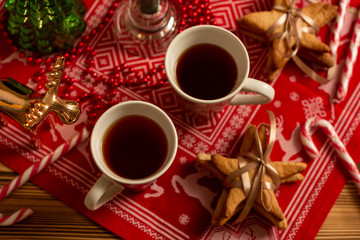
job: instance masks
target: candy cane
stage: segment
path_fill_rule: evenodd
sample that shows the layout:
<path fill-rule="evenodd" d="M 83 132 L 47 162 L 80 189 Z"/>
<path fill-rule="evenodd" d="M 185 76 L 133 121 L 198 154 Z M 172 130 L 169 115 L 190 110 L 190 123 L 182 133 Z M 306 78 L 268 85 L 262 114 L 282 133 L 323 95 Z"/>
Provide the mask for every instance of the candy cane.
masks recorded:
<path fill-rule="evenodd" d="M 331 55 L 332 53 L 336 60 L 337 49 L 338 48 L 340 41 L 340 37 L 343 25 L 346 12 L 350 2 L 350 0 L 343 0 L 339 2 L 339 4 L 338 13 L 335 19 L 331 36 L 330 37 L 330 38 L 329 44 Z"/>
<path fill-rule="evenodd" d="M 357 58 L 358 53 L 358 49 L 360 45 L 360 11 L 358 11 L 358 13 L 354 28 L 354 32 L 353 32 L 348 52 L 345 62 L 345 67 L 344 65 L 343 73 L 337 87 L 336 95 L 334 100 L 335 102 L 339 102 L 343 101 L 346 96 L 348 89 L 349 82 L 352 75 L 353 70 L 353 66 Z"/>
<path fill-rule="evenodd" d="M 21 221 L 22 220 L 32 215 L 33 214 L 33 210 L 29 208 L 23 208 L 8 216 L 2 216 L 0 213 L 0 226 L 9 226 Z"/>
<path fill-rule="evenodd" d="M 318 156 L 318 151 L 315 145 L 312 140 L 311 135 L 311 129 L 319 127 L 323 130 L 333 145 L 335 150 L 339 156 L 342 162 L 351 176 L 360 192 L 360 173 L 355 163 L 351 157 L 348 153 L 344 145 L 336 133 L 332 125 L 326 120 L 314 117 L 307 120 L 301 127 L 301 132 L 300 136 L 305 150 L 311 158 L 316 159 Z"/>
<path fill-rule="evenodd" d="M 29 167 L 22 173 L 6 185 L 0 189 L 0 201 L 7 196 L 16 189 L 23 185 L 26 182 L 45 168 L 53 163 L 71 150 L 78 145 L 88 138 L 88 131 L 84 128 L 82 132 L 74 137 L 69 141 L 62 144 L 58 147 L 51 153 L 47 155 L 40 161 L 34 164 Z M 19 214 L 19 211 L 11 215 L 14 219 L 19 219 L 14 217 Z M 4 219 L 9 217 L 0 217 L 0 223 Z M 30 215 L 23 214 L 25 217 Z"/>
<path fill-rule="evenodd" d="M 338 13 L 336 17 L 333 25 L 332 34 L 330 35 L 330 39 L 329 43 L 330 53 L 332 54 L 334 61 L 335 59 L 335 64 L 337 61 L 337 50 L 340 43 L 340 38 L 341 32 L 343 25 L 346 11 L 349 5 L 350 0 L 343 0 L 339 2 L 339 4 Z M 335 71 L 336 64 L 334 65 L 334 66 L 328 69 L 328 73 L 327 75 L 329 79 L 333 79 Z"/>

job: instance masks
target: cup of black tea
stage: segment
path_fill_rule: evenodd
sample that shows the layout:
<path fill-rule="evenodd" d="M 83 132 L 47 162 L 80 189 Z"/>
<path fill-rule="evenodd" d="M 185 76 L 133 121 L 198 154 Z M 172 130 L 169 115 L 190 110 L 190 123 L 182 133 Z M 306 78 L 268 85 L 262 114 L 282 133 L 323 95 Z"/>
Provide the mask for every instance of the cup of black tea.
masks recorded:
<path fill-rule="evenodd" d="M 171 86 L 184 103 L 186 108 L 193 111 L 202 116 L 211 116 L 210 113 L 219 112 L 227 105 L 258 104 L 265 104 L 272 101 L 275 93 L 273 88 L 267 83 L 248 77 L 250 64 L 247 51 L 240 39 L 231 32 L 223 28 L 211 25 L 199 25 L 187 29 L 178 34 L 171 42 L 165 54 L 165 70 Z M 247 92 L 251 94 L 244 94 L 240 92 Z"/>
<path fill-rule="evenodd" d="M 99 119 L 95 125 L 90 140 L 91 153 L 96 164 L 103 174 L 92 187 L 85 198 L 85 206 L 91 210 L 95 210 L 100 207 L 119 193 L 126 188 L 136 191 L 142 191 L 148 189 L 153 182 L 166 172 L 171 165 L 175 157 L 177 150 L 178 142 L 176 130 L 171 120 L 165 112 L 153 104 L 141 101 L 128 101 L 117 104 L 106 111 Z"/>

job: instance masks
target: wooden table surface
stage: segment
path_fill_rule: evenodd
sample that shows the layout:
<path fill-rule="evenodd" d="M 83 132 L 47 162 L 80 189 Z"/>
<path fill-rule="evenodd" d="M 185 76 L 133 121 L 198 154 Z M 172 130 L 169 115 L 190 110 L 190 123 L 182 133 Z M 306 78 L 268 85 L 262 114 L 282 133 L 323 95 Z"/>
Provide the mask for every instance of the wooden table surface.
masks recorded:
<path fill-rule="evenodd" d="M 7 227 L 0 227 L 0 239 L 60 239 L 64 240 L 71 239 L 118 239 L 120 238 L 105 229 L 87 217 L 77 212 L 38 187 L 30 182 L 28 182 L 0 202 L 0 213 L 10 213 L 25 206 L 33 209 L 35 213 L 29 218 L 15 225 Z M 344 188 L 315 239 L 360 239 L 360 196 L 353 184 L 349 181 Z M 2 186 L 15 177 L 17 174 L 0 163 L 0 186 Z"/>

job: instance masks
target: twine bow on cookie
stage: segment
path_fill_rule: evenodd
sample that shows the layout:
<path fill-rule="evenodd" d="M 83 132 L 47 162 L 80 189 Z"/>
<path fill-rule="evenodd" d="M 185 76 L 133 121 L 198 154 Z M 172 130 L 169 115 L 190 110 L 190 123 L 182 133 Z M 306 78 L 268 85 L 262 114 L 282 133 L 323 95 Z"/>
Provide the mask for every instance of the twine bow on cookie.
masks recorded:
<path fill-rule="evenodd" d="M 279 40 L 275 49 L 283 58 L 292 58 L 297 66 L 305 73 L 312 78 L 320 83 L 325 83 L 330 80 L 319 75 L 303 62 L 300 58 L 296 56 L 299 50 L 302 36 L 303 33 L 309 33 L 317 35 L 320 28 L 315 22 L 312 18 L 303 13 L 302 13 L 301 9 L 295 7 L 295 0 L 289 0 L 289 8 L 281 5 L 274 5 L 273 8 L 275 10 L 283 13 L 278 19 L 266 32 L 266 38 L 267 42 L 271 42 L 275 39 L 279 39 Z M 285 42 L 287 49 L 285 53 L 280 49 L 280 43 L 282 43 Z M 284 24 L 284 30 L 280 32 L 276 29 Z M 303 22 L 307 23 L 309 25 L 304 27 Z"/>
<path fill-rule="evenodd" d="M 276 50 L 284 57 L 288 57 L 290 58 L 296 55 L 299 49 L 302 35 L 303 32 L 317 34 L 319 30 L 319 26 L 314 22 L 312 18 L 302 13 L 300 9 L 295 7 L 295 0 L 289 2 L 289 7 L 287 8 L 284 6 L 278 5 L 274 5 L 272 9 L 285 13 L 266 31 L 266 37 L 269 43 L 275 39 L 279 38 L 279 42 Z M 279 43 L 285 41 L 288 47 L 289 53 L 283 53 L 279 48 Z M 284 24 L 284 32 L 275 32 L 276 28 Z M 302 26 L 302 21 L 306 22 L 309 26 L 308 27 Z M 292 41 L 296 42 L 292 48 Z"/>
<path fill-rule="evenodd" d="M 269 131 L 269 142 L 264 153 L 260 142 L 258 130 L 256 128 L 255 136 L 255 140 L 257 148 L 257 156 L 253 153 L 249 152 L 241 153 L 238 158 L 239 162 L 239 168 L 224 179 L 223 184 L 224 188 L 231 188 L 236 187 L 243 188 L 246 198 L 246 203 L 240 215 L 235 221 L 236 224 L 244 220 L 250 211 L 258 194 L 260 194 L 262 204 L 265 210 L 269 212 L 271 209 L 273 199 L 271 195 L 270 209 L 265 206 L 263 195 L 265 190 L 269 191 L 272 190 L 276 191 L 280 184 L 280 176 L 276 169 L 269 164 L 271 152 L 276 139 L 276 125 L 275 116 L 272 111 L 268 111 L 270 119 L 270 128 L 267 124 Z M 256 168 L 258 168 L 257 172 L 252 183 L 249 176 L 249 171 Z M 271 177 L 274 182 L 269 182 L 265 181 L 265 176 L 267 172 Z M 242 180 L 239 180 L 240 176 Z"/>

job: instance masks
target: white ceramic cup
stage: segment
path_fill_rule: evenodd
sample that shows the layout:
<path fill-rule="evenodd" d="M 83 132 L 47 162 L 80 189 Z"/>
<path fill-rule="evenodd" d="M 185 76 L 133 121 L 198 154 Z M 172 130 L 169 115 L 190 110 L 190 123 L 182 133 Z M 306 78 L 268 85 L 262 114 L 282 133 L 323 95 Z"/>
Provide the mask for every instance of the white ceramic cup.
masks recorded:
<path fill-rule="evenodd" d="M 96 210 L 119 193 L 125 188 L 128 188 L 137 191 L 141 191 L 145 190 L 158 178 L 165 173 L 172 163 L 175 157 L 177 151 L 178 141 L 176 130 L 171 120 L 165 112 L 153 104 L 141 101 L 128 101 L 117 104 L 106 111 L 98 120 L 93 129 L 90 141 L 91 153 L 96 164 L 103 174 L 92 187 L 85 198 L 84 203 L 87 208 L 91 210 Z M 119 119 L 129 115 L 137 115 L 144 116 L 156 122 L 161 127 L 165 134 L 167 139 L 168 149 L 166 159 L 160 169 L 153 174 L 147 177 L 139 179 L 130 179 L 121 177 L 111 170 L 106 163 L 102 152 L 103 150 L 103 139 L 105 134 L 110 126 Z"/>
<path fill-rule="evenodd" d="M 273 88 L 267 83 L 248 77 L 250 64 L 247 51 L 240 39 L 231 32 L 223 28 L 211 25 L 199 25 L 187 29 L 180 33 L 173 39 L 168 48 L 165 55 L 165 70 L 171 86 L 177 94 L 183 101 L 187 109 L 192 110 L 201 115 L 207 115 L 211 112 L 217 112 L 222 110 L 226 105 L 259 104 L 266 104 L 273 100 L 275 92 Z M 186 93 L 179 87 L 176 76 L 177 61 L 186 50 L 195 45 L 204 43 L 217 45 L 230 53 L 235 61 L 237 68 L 237 78 L 235 86 L 229 94 L 221 98 L 210 100 L 199 99 L 191 96 Z M 242 94 L 238 92 L 252 92 L 257 94 Z"/>

